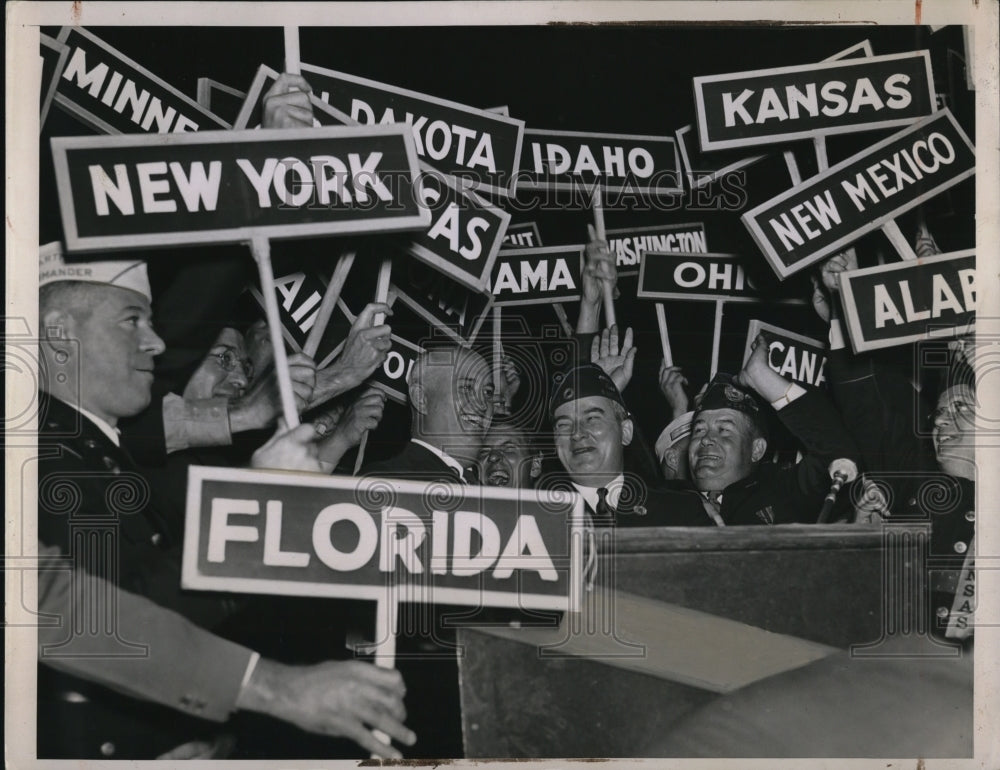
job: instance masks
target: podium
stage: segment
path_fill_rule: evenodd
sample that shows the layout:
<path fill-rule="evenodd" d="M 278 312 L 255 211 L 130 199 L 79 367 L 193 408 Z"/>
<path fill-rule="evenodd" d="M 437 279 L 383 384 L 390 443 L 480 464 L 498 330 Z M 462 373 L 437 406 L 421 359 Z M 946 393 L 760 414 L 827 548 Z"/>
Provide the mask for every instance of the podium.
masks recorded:
<path fill-rule="evenodd" d="M 842 525 L 789 525 L 768 527 L 619 529 L 599 549 L 596 578 L 584 597 L 585 611 L 556 618 L 526 612 L 516 621 L 458 629 L 462 726 L 466 758 L 643 757 L 643 748 L 682 717 L 727 691 L 824 657 L 853 644 L 875 643 L 885 636 L 883 530 L 880 526 Z M 916 551 L 907 563 L 919 564 Z"/>

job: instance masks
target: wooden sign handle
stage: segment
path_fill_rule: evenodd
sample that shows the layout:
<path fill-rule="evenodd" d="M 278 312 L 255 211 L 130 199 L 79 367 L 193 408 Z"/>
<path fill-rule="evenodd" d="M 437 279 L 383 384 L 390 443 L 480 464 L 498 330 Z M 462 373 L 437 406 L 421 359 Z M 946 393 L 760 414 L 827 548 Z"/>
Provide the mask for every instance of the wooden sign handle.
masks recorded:
<path fill-rule="evenodd" d="M 374 664 L 378 667 L 385 668 L 394 668 L 395 662 L 397 622 L 398 614 L 398 601 L 397 586 L 387 585 L 383 598 L 377 599 L 376 616 Z M 380 740 L 386 743 L 390 743 L 390 738 L 380 730 L 374 730 L 373 734 Z"/>
<path fill-rule="evenodd" d="M 569 322 L 566 312 L 561 303 L 554 303 L 552 306 L 562 329 L 564 333 L 567 337 L 573 337 L 573 329 Z"/>
<path fill-rule="evenodd" d="M 883 231 L 899 255 L 904 260 L 917 260 L 917 255 L 913 248 L 903 234 L 894 220 L 890 220 L 881 227 Z"/>
<path fill-rule="evenodd" d="M 381 263 L 377 283 L 375 302 L 390 304 L 389 299 L 392 261 L 388 258 L 384 258 Z M 367 429 L 363 434 L 359 445 L 354 468 L 354 475 L 358 475 L 362 467 L 369 434 Z M 382 325 L 385 319 L 385 313 L 376 313 L 373 317 L 372 326 Z"/>
<path fill-rule="evenodd" d="M 303 352 L 310 357 L 315 357 L 317 350 L 330 319 L 334 308 L 339 298 L 356 255 L 352 250 L 343 254 L 338 261 L 319 308 L 316 319 L 303 348 Z"/>
<path fill-rule="evenodd" d="M 293 429 L 300 424 L 288 367 L 288 362 L 282 334 L 282 326 L 275 291 L 273 271 L 270 254 L 270 244 L 266 237 L 254 236 L 250 242 L 251 252 L 258 266 L 262 293 L 264 299 L 266 316 L 273 350 L 275 370 L 278 382 L 283 413 L 288 429 Z"/>
<path fill-rule="evenodd" d="M 285 60 L 285 72 L 296 75 L 300 75 L 299 26 L 286 26 L 283 28 L 284 38 Z"/>
<path fill-rule="evenodd" d="M 710 378 L 714 377 L 718 370 L 719 357 L 720 349 L 721 333 L 724 300 L 718 299 L 715 303 L 715 317 L 713 337 L 713 343 L 710 370 Z"/>
<path fill-rule="evenodd" d="M 595 187 L 592 199 L 592 204 L 597 238 L 602 241 L 606 241 L 606 232 L 603 213 L 603 207 L 601 189 L 599 185 Z M 616 324 L 616 320 L 612 288 L 606 284 L 602 284 L 604 293 L 603 300 L 606 327 L 609 328 Z"/>
<path fill-rule="evenodd" d="M 655 306 L 664 360 L 667 367 L 673 366 L 672 353 L 670 344 L 665 316 L 665 312 L 663 303 L 657 302 Z"/>

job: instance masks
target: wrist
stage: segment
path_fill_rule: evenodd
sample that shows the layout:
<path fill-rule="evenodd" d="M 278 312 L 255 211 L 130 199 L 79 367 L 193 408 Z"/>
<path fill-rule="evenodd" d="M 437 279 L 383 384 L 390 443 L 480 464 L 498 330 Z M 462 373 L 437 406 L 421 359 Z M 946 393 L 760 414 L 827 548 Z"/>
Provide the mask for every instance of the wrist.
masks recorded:
<path fill-rule="evenodd" d="M 277 698 L 278 684 L 283 678 L 287 678 L 283 672 L 290 667 L 266 658 L 260 658 L 257 663 L 248 681 L 243 685 L 236 699 L 236 706 L 238 710 L 254 711 L 262 713 L 270 713 Z"/>

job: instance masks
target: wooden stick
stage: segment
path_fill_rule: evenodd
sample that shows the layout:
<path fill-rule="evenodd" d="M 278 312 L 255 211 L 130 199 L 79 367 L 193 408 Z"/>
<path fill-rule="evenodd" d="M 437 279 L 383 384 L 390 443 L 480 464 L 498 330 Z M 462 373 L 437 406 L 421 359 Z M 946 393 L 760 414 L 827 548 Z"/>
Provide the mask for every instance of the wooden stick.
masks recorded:
<path fill-rule="evenodd" d="M 392 263 L 390 258 L 384 258 L 381 263 L 377 283 L 375 302 L 382 303 L 387 303 L 390 283 Z M 376 313 L 373 318 L 373 326 L 377 326 L 384 323 L 385 317 L 384 313 Z"/>
<path fill-rule="evenodd" d="M 303 352 L 310 357 L 315 357 L 322 338 L 343 288 L 356 255 L 352 250 L 343 254 L 338 261 L 326 290 L 316 318 L 303 348 Z"/>
<path fill-rule="evenodd" d="M 565 310 L 561 303 L 554 303 L 552 306 L 565 335 L 568 337 L 573 337 L 573 329 L 569 321 Z"/>
<path fill-rule="evenodd" d="M 814 145 L 817 161 L 817 168 L 819 172 L 827 171 L 828 167 L 828 160 L 826 142 L 823 136 L 814 137 Z"/>
<path fill-rule="evenodd" d="M 368 439 L 369 431 L 366 430 L 362 435 L 358 448 L 353 473 L 355 476 L 359 474 L 364 462 L 364 457 Z"/>
<path fill-rule="evenodd" d="M 396 638 L 398 618 L 398 602 L 397 587 L 393 585 L 388 585 L 384 596 L 377 601 L 376 618 L 374 663 L 377 667 L 386 668 L 394 668 L 396 647 Z M 390 743 L 390 737 L 380 730 L 373 730 L 373 734 L 380 740 L 386 743 Z"/>
<path fill-rule="evenodd" d="M 601 189 L 598 184 L 594 189 L 592 200 L 592 205 L 595 223 L 595 229 L 598 240 L 606 241 L 606 233 L 603 212 L 603 207 Z M 616 321 L 612 288 L 603 282 L 604 297 L 603 295 L 603 302 L 605 313 L 605 322 L 607 329 L 616 324 Z"/>
<path fill-rule="evenodd" d="M 270 245 L 267 238 L 255 235 L 250 242 L 251 252 L 258 265 L 262 292 L 265 304 L 265 311 L 273 350 L 275 371 L 277 376 L 283 412 L 288 429 L 293 429 L 300 424 L 289 373 L 287 356 L 282 335 L 282 328 L 275 291 L 273 271 L 270 255 Z"/>
<path fill-rule="evenodd" d="M 656 302 L 655 305 L 664 359 L 668 367 L 673 366 L 672 353 L 670 344 L 668 334 L 663 303 Z"/>
<path fill-rule="evenodd" d="M 710 374 L 710 378 L 715 376 L 718 370 L 720 342 L 724 300 L 718 299 L 716 302 L 712 352 Z"/>
<path fill-rule="evenodd" d="M 492 310 L 492 343 L 493 365 L 493 373 L 495 396 L 500 397 L 503 381 L 502 362 L 503 358 L 502 337 L 502 308 L 499 306 L 494 306 Z"/>
<path fill-rule="evenodd" d="M 802 179 L 794 154 L 791 150 L 784 150 L 783 155 L 793 186 L 801 184 Z"/>
<path fill-rule="evenodd" d="M 299 36 L 299 30 L 298 26 L 287 26 L 283 27 L 284 35 L 285 63 L 285 72 L 296 75 L 300 74 L 300 59 Z"/>
<path fill-rule="evenodd" d="M 916 260 L 917 256 L 913 248 L 900 230 L 895 220 L 889 220 L 881 228 L 903 260 Z"/>

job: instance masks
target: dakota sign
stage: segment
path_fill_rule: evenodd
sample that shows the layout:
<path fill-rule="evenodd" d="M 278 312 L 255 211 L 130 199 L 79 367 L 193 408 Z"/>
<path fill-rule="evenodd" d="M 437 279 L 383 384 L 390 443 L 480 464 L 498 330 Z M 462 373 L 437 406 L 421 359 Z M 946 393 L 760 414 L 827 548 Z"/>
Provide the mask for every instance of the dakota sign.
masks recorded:
<path fill-rule="evenodd" d="M 415 234 L 407 246 L 407 252 L 475 291 L 485 291 L 495 256 L 501 245 L 511 216 L 469 190 L 462 188 L 450 177 L 424 163 L 420 163 L 419 187 L 423 202 L 430 211 L 431 220 L 428 227 Z M 262 97 L 278 77 L 278 72 L 261 65 L 248 93 L 248 97 L 236 121 L 235 128 L 246 128 L 257 124 L 260 120 Z M 315 122 L 324 125 L 359 125 L 356 121 L 318 98 L 314 94 L 311 100 Z"/>
<path fill-rule="evenodd" d="M 514 249 L 501 251 L 495 263 L 491 285 L 495 306 L 517 306 L 578 300 L 581 295 L 581 277 L 584 246 L 558 246 L 532 249 Z"/>
<path fill-rule="evenodd" d="M 975 174 L 975 151 L 971 143 L 947 109 L 914 124 L 747 212 L 741 218 L 776 273 L 782 279 L 846 247 L 866 233 L 882 226 L 891 219 Z"/>
<path fill-rule="evenodd" d="M 827 135 L 901 126 L 932 113 L 935 107 L 935 92 L 928 50 L 904 53 L 693 78 L 701 149 L 707 151 L 785 142 Z"/>
<path fill-rule="evenodd" d="M 79 27 L 62 27 L 57 39 L 69 49 L 68 59 L 60 77 L 55 97 L 56 104 L 96 130 L 112 134 L 187 132 L 226 129 L 228 124 L 173 87 L 86 30 Z"/>
<path fill-rule="evenodd" d="M 689 224 L 673 224 L 658 226 L 610 229 L 606 232 L 609 250 L 615 254 L 619 277 L 638 274 L 641 256 L 645 251 L 670 252 L 703 253 L 707 252 L 707 246 L 704 225 L 699 222 Z"/>
<path fill-rule="evenodd" d="M 277 238 L 424 228 L 431 218 L 416 192 L 417 163 L 409 130 L 395 125 L 356 128 L 286 129 L 202 132 L 195 134 L 140 135 L 64 138 L 52 139 L 58 192 L 67 249 L 72 251 L 240 241 L 258 235 Z"/>
<path fill-rule="evenodd" d="M 842 303 L 853 349 L 860 352 L 918 341 L 929 338 L 958 336 L 974 332 L 976 293 L 975 250 L 967 250 L 937 256 L 844 272 L 840 278 Z"/>
<path fill-rule="evenodd" d="M 768 364 L 771 369 L 781 375 L 798 383 L 818 386 L 825 382 L 825 368 L 827 361 L 827 346 L 819 341 L 757 320 L 751 320 L 749 324 L 743 361 L 744 365 L 751 355 L 753 343 L 759 334 L 763 334 L 768 347 Z"/>
<path fill-rule="evenodd" d="M 736 255 L 711 253 L 665 253 L 648 251 L 643 253 L 639 272 L 637 297 L 647 299 L 708 300 L 726 299 L 732 301 L 760 302 L 761 298 L 747 278 L 742 265 L 742 259 Z"/>
<path fill-rule="evenodd" d="M 502 195 L 511 195 L 521 152 L 524 122 L 495 113 L 336 71 L 302 63 L 301 72 L 321 100 L 328 103 L 361 124 L 383 124 L 404 123 L 411 127 L 418 155 L 440 172 L 456 177 L 478 189 Z"/>
<path fill-rule="evenodd" d="M 674 137 L 539 130 L 525 130 L 525 146 L 517 179 L 518 189 L 540 189 L 567 190 L 588 189 L 597 183 L 608 192 L 644 192 L 681 193 L 680 166 Z"/>
<path fill-rule="evenodd" d="M 583 524 L 581 498 L 576 494 L 437 484 L 192 466 L 189 476 L 181 586 L 189 589 L 364 599 L 381 599 L 389 586 L 397 586 L 400 601 L 563 610 L 578 610 L 581 581 Z"/>

